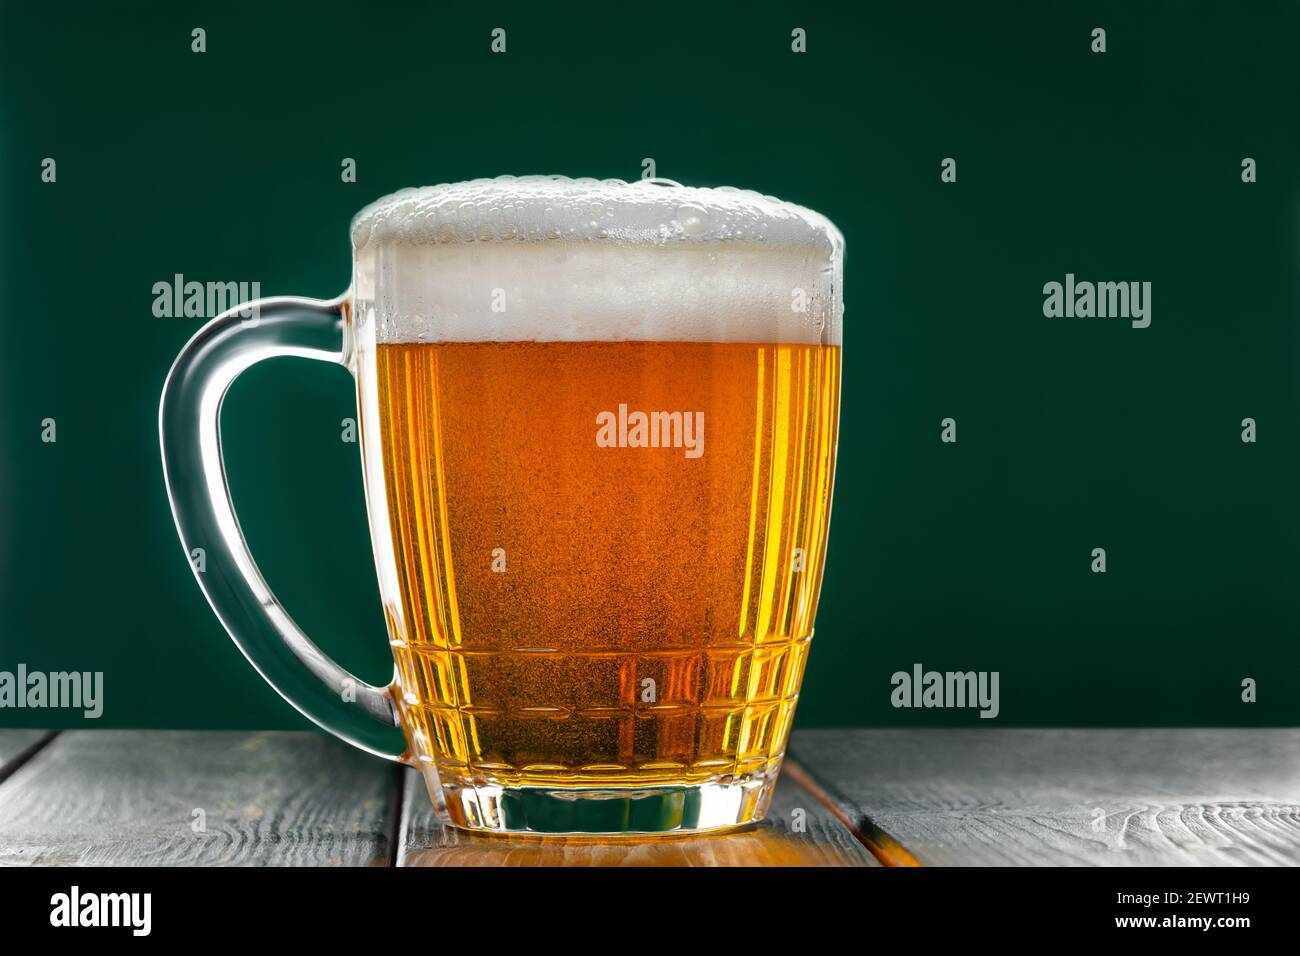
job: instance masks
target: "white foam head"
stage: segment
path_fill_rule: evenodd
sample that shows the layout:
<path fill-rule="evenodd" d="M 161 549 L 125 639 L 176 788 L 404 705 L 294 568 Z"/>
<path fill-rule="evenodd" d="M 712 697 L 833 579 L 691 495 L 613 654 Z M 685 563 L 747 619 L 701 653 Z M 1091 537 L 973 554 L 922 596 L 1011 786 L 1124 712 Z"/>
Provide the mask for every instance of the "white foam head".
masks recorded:
<path fill-rule="evenodd" d="M 750 191 L 687 187 L 661 180 L 630 182 L 555 177 L 504 177 L 399 191 L 364 208 L 353 220 L 354 288 L 359 322 L 372 323 L 377 342 L 641 340 L 840 344 L 843 237 L 826 218 L 810 210 Z"/>

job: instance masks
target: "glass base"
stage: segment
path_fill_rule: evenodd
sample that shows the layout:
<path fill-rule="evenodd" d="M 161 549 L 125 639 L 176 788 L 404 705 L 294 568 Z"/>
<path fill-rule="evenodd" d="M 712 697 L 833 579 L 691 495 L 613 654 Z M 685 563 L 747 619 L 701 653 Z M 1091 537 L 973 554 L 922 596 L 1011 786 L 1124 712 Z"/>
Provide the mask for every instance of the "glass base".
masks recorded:
<path fill-rule="evenodd" d="M 765 816 L 780 766 L 765 771 L 696 784 L 650 786 L 638 785 L 597 787 L 505 786 L 481 782 L 470 784 L 438 779 L 432 768 L 425 771 L 425 780 L 442 823 L 471 831 L 519 835 L 608 837 L 623 836 L 679 835 L 720 831 L 760 821 Z"/>

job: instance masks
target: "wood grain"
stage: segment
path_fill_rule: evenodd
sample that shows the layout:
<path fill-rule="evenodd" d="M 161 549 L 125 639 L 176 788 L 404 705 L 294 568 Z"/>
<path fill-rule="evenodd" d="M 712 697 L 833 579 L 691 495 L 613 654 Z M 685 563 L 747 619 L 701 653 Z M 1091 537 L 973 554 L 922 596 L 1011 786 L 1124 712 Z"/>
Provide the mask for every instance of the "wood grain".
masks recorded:
<path fill-rule="evenodd" d="M 889 863 L 968 864 L 1235 865 L 1300 863 L 1300 734 L 1292 730 L 980 730 L 802 731 L 793 735 L 791 764 L 780 780 L 767 823 L 750 830 L 721 836 L 612 842 L 524 840 L 474 836 L 438 826 L 421 778 L 314 734 L 271 734 L 101 731 L 63 733 L 33 751 L 45 738 L 41 731 L 0 732 L 0 771 L 17 766 L 0 785 L 0 864 L 272 864 L 433 865 L 736 866 L 874 865 L 864 842 Z M 806 811 L 805 833 L 791 827 L 796 807 Z M 196 810 L 207 828 L 195 831 Z"/>
<path fill-rule="evenodd" d="M 388 865 L 396 829 L 395 805 L 399 769 L 318 734 L 142 731 L 80 731 L 62 733 L 0 785 L 0 864 L 161 865 Z"/>
<path fill-rule="evenodd" d="M 925 865 L 1295 865 L 1300 863 L 1300 732 L 1281 729 L 1223 730 L 980 730 L 820 730 L 795 733 L 790 752 L 843 813 L 865 832 L 875 827 L 894 838 Z"/>
<path fill-rule="evenodd" d="M 0 783 L 13 773 L 21 763 L 25 762 L 40 745 L 56 736 L 54 732 L 42 730 L 27 730 L 0 730 Z"/>
<path fill-rule="evenodd" d="M 797 783 L 788 767 L 779 779 L 766 820 L 752 829 L 713 836 L 651 838 L 594 843 L 589 840 L 525 839 L 474 835 L 439 825 L 423 780 L 413 769 L 406 774 L 398 866 L 747 866 L 876 866 L 875 860 L 833 813 Z M 794 821 L 801 817 L 804 831 L 795 833 Z"/>

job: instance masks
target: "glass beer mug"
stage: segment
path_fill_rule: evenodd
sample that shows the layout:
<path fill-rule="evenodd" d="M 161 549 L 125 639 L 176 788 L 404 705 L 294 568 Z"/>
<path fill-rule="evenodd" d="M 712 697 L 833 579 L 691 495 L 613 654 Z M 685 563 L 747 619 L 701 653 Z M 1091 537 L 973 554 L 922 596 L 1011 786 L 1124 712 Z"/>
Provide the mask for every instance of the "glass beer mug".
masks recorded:
<path fill-rule="evenodd" d="M 843 239 L 829 220 L 806 209 L 746 191 L 549 177 L 504 178 L 402 191 L 368 206 L 352 221 L 353 284 L 336 299 L 270 298 L 233 309 L 206 324 L 185 347 L 170 372 L 160 406 L 162 465 L 184 551 L 204 548 L 207 568 L 195 576 L 222 624 L 256 669 L 302 714 L 356 746 L 419 768 L 443 822 L 473 830 L 565 834 L 681 833 L 731 827 L 762 819 L 779 771 L 813 631 L 830 514 L 839 404 Z M 263 359 L 288 355 L 342 364 L 356 376 L 364 480 L 378 581 L 396 667 L 390 686 L 369 686 L 329 659 L 299 629 L 265 583 L 243 538 L 226 485 L 218 421 L 224 393 L 239 373 Z"/>

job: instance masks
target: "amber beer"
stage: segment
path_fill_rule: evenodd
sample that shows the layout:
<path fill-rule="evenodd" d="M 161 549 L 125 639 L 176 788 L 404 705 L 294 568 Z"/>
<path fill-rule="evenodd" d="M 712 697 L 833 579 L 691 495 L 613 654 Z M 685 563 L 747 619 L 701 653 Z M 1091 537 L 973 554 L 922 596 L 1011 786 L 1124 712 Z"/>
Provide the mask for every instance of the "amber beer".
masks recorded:
<path fill-rule="evenodd" d="M 489 342 L 379 345 L 377 362 L 383 461 L 408 634 L 395 651 L 408 697 L 405 714 L 429 758 L 454 779 L 487 776 L 512 785 L 684 784 L 722 774 L 763 776 L 776 768 L 784 747 L 805 663 L 824 557 L 835 443 L 840 350 L 827 346 L 668 342 Z M 683 439 L 682 417 L 704 423 L 701 455 L 668 441 L 611 447 L 598 441 L 602 413 L 616 408 L 684 412 L 662 435 Z"/>
<path fill-rule="evenodd" d="M 838 423 L 841 239 L 817 214 L 748 192 L 517 179 L 442 187 L 393 196 L 361 214 L 354 226 L 358 383 L 367 489 L 380 583 L 397 669 L 398 709 L 411 752 L 446 820 L 475 829 L 624 832 L 707 829 L 761 819 L 783 756 L 811 640 L 826 547 Z"/>

